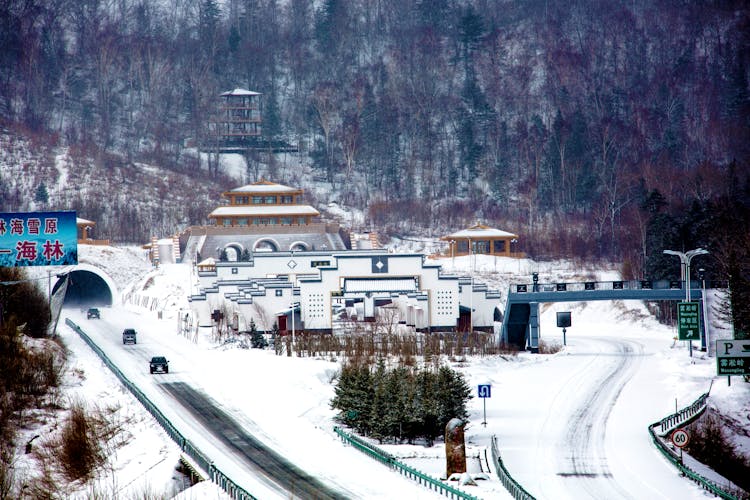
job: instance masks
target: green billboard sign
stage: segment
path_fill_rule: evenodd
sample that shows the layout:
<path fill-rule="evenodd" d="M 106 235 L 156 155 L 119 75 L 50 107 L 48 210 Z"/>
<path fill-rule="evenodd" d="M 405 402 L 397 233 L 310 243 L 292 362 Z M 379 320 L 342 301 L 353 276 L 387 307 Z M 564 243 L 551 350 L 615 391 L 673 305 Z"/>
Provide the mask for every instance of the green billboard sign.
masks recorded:
<path fill-rule="evenodd" d="M 700 340 L 700 330 L 699 326 L 700 322 L 700 317 L 699 302 L 682 302 L 678 304 L 678 339 L 687 341 Z"/>

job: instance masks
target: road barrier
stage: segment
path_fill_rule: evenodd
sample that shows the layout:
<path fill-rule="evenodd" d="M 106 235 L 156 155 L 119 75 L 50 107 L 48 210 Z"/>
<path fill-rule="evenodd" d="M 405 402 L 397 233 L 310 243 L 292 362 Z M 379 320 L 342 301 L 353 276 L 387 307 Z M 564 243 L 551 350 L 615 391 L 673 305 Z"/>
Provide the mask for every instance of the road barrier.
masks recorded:
<path fill-rule="evenodd" d="M 499 452 L 496 436 L 493 435 L 491 445 L 491 451 L 497 474 L 503 485 L 510 494 L 517 500 L 535 500 L 535 498 L 524 489 L 510 474 L 505 467 Z"/>
<path fill-rule="evenodd" d="M 343 441 L 351 445 L 360 451 L 379 461 L 387 466 L 395 469 L 403 475 L 430 489 L 450 498 L 465 500 L 479 500 L 478 498 L 455 488 L 398 461 L 391 455 L 355 435 L 351 434 L 345 432 L 336 425 L 333 430 Z"/>
<path fill-rule="evenodd" d="M 680 456 L 667 445 L 664 438 L 672 430 L 696 420 L 707 408 L 707 400 L 709 393 L 704 393 L 692 404 L 650 425 L 648 429 L 654 443 L 664 456 L 678 468 L 682 474 L 699 484 L 702 488 L 726 500 L 739 500 L 739 497 L 733 495 L 714 482 L 702 476 L 682 463 Z M 661 432 L 655 431 L 658 426 Z"/>
<path fill-rule="evenodd" d="M 663 436 L 676 428 L 691 422 L 701 415 L 706 410 L 706 404 L 709 393 L 704 393 L 695 401 L 690 405 L 681 409 L 673 414 L 664 418 L 657 423 L 660 428 L 660 435 Z"/>
<path fill-rule="evenodd" d="M 180 448 L 182 452 L 196 462 L 207 474 L 211 481 L 220 487 L 234 500 L 256 500 L 258 499 L 238 485 L 222 472 L 197 448 L 179 432 L 176 428 L 161 412 L 119 369 L 79 326 L 66 317 L 65 323 L 79 334 L 79 335 L 99 357 L 102 361 L 155 419 L 170 437 Z"/>

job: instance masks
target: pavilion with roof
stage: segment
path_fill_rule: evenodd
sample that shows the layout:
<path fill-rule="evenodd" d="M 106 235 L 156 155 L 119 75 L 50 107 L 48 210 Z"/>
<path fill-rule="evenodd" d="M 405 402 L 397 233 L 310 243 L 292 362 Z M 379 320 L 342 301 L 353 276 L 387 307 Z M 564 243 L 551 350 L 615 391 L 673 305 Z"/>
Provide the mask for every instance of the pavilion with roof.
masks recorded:
<path fill-rule="evenodd" d="M 304 190 L 261 179 L 255 182 L 221 193 L 226 202 L 214 209 L 208 216 L 211 224 L 204 226 L 194 226 L 189 228 L 179 237 L 181 254 L 199 262 L 209 257 L 220 259 L 224 252 L 229 252 L 228 260 L 240 260 L 251 257 L 252 253 L 262 251 L 278 252 L 283 251 L 341 250 L 348 248 L 340 234 L 340 226 L 335 222 L 321 221 L 320 212 L 312 206 L 303 203 Z"/>
<path fill-rule="evenodd" d="M 228 204 L 217 208 L 207 217 L 215 221 L 215 225 L 224 227 L 235 226 L 275 226 L 309 225 L 314 218 L 321 215 L 316 209 L 309 205 L 299 203 L 304 190 L 286 186 L 261 179 L 260 181 L 224 192 L 222 196 L 228 199 Z"/>
<path fill-rule="evenodd" d="M 440 239 L 449 243 L 449 248 L 447 254 L 453 256 L 458 256 L 474 254 L 481 254 L 510 257 L 516 254 L 510 246 L 518 242 L 518 235 L 513 233 L 490 227 L 479 222 L 470 227 L 442 237 Z"/>

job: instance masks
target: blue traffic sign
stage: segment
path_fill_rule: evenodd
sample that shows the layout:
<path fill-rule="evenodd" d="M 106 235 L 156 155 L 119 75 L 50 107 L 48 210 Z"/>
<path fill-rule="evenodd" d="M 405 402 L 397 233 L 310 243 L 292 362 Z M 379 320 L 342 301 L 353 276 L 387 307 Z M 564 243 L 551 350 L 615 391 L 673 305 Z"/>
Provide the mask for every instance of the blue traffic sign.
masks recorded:
<path fill-rule="evenodd" d="M 481 398 L 490 398 L 491 396 L 491 385 L 489 384 L 482 384 L 478 385 L 478 397 Z"/>

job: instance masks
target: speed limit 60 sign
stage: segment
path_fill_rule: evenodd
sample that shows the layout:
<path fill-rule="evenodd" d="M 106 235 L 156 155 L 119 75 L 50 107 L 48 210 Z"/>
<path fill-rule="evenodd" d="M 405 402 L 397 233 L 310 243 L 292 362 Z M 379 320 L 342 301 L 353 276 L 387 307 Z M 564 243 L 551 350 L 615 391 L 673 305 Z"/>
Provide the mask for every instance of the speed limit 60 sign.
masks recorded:
<path fill-rule="evenodd" d="M 680 448 L 684 447 L 688 444 L 689 440 L 689 436 L 687 432 L 683 429 L 676 429 L 672 434 L 671 439 L 674 445 Z"/>

